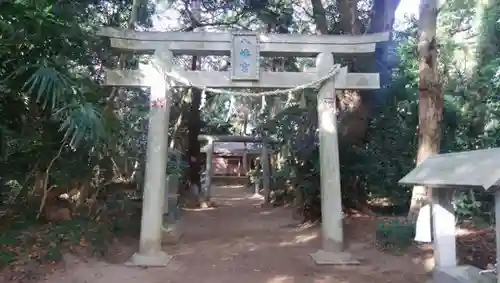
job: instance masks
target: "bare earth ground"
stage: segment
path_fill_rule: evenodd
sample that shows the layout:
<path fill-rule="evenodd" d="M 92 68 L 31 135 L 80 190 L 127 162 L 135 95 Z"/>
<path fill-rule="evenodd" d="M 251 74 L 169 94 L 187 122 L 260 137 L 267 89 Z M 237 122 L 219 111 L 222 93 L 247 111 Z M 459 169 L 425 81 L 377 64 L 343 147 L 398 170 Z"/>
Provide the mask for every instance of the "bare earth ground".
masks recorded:
<path fill-rule="evenodd" d="M 419 254 L 397 256 L 380 252 L 375 247 L 374 241 L 375 227 L 371 218 L 347 220 L 346 237 L 350 245 L 350 251 L 355 255 L 362 258 L 362 264 L 358 266 L 316 266 L 308 255 L 320 248 L 319 227 L 301 227 L 292 219 L 290 210 L 285 208 L 261 208 L 259 200 L 253 200 L 241 189 L 235 187 L 217 188 L 214 199 L 220 207 L 210 210 L 184 212 L 183 221 L 184 235 L 178 244 L 163 247 L 175 258 L 165 267 L 157 268 L 137 268 L 125 266 L 118 261 L 125 261 L 135 250 L 134 246 L 122 247 L 120 258 L 114 264 L 90 260 L 86 261 L 68 256 L 65 262 L 65 270 L 56 272 L 39 282 L 62 283 L 168 283 L 286 283 L 331 282 L 339 283 L 424 282 L 428 278 L 418 258 Z"/>

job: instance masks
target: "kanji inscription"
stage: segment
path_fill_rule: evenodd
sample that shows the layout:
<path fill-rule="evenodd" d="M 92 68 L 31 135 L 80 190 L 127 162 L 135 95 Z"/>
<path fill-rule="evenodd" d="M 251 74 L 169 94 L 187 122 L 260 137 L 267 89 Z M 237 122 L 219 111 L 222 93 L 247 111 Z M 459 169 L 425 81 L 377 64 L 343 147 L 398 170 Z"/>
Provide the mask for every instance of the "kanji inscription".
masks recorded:
<path fill-rule="evenodd" d="M 232 68 L 231 77 L 232 80 L 259 80 L 259 45 L 257 35 L 250 33 L 236 33 L 232 35 L 231 64 Z"/>

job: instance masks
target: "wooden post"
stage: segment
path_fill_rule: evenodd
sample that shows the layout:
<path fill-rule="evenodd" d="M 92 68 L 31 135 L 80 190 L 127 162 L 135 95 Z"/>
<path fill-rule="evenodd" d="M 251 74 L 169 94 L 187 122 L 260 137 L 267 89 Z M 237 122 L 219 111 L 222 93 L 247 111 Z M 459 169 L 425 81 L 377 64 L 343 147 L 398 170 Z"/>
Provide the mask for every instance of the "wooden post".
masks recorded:
<path fill-rule="evenodd" d="M 249 181 L 248 170 L 249 166 L 248 159 L 247 147 L 247 143 L 244 143 L 244 150 L 242 164 L 243 162 L 243 172 L 245 179 L 248 185 Z M 250 183 L 251 185 L 251 182 Z"/>
<path fill-rule="evenodd" d="M 244 148 L 243 159 L 242 164 L 243 162 L 243 172 L 245 175 L 245 177 L 248 173 L 248 158 L 247 149 L 247 145 L 248 144 L 244 143 Z"/>
<path fill-rule="evenodd" d="M 163 210 L 162 208 L 163 212 L 162 215 L 164 216 L 168 214 L 169 212 L 169 193 L 172 189 L 170 185 L 173 177 L 172 175 L 167 175 L 166 178 L 164 189 L 164 195 Z"/>
<path fill-rule="evenodd" d="M 178 193 L 178 176 L 176 175 L 168 175 L 166 180 L 164 200 L 163 210 L 163 214 L 164 216 L 169 213 L 169 203 L 172 202 L 172 197 L 177 195 Z M 180 168 L 181 155 L 180 151 L 177 150 L 171 147 L 168 153 L 168 158 L 171 159 L 172 154 L 175 158 L 176 162 L 176 169 Z"/>
<path fill-rule="evenodd" d="M 237 177 L 241 177 L 242 165 L 242 157 L 238 157 L 237 168 Z"/>
<path fill-rule="evenodd" d="M 271 183 L 270 187 L 274 190 L 276 189 L 276 167 L 275 156 L 272 151 L 268 156 L 269 163 L 270 169 L 270 183 Z"/>
<path fill-rule="evenodd" d="M 496 191 L 495 194 L 495 223 L 496 243 L 496 260 L 495 264 L 500 264 L 500 191 Z M 497 267 L 497 283 L 500 283 L 500 272 L 498 272 L 498 265 Z"/>
<path fill-rule="evenodd" d="M 168 201 L 170 188 L 170 184 L 172 176 L 171 175 L 167 175 L 166 177 L 164 189 L 164 196 L 163 209 L 163 213 L 162 215 L 164 216 L 168 214 L 169 205 Z M 175 155 L 174 149 L 170 148 L 167 148 L 167 160 L 172 158 L 172 155 Z M 168 136 L 168 127 L 166 130 L 167 138 Z M 168 167 L 168 162 L 167 165 L 166 167 Z M 168 168 L 166 168 L 167 170 L 168 172 Z"/>
<path fill-rule="evenodd" d="M 456 223 L 453 204 L 452 205 L 453 194 L 453 190 L 446 188 L 436 188 L 432 190 L 432 226 L 431 224 L 434 246 L 435 267 L 439 269 L 454 267 L 457 265 L 456 258 L 456 229 L 455 227 Z"/>
<path fill-rule="evenodd" d="M 208 142 L 208 146 L 206 154 L 206 179 L 204 191 L 204 195 L 205 201 L 210 201 L 211 195 L 211 190 L 213 171 L 213 164 L 212 159 L 213 161 L 214 145 L 214 141 L 210 139 Z"/>
<path fill-rule="evenodd" d="M 176 167 L 177 169 L 180 168 L 181 160 L 181 152 L 177 151 L 176 154 Z"/>
<path fill-rule="evenodd" d="M 162 230 L 162 219 L 165 189 L 166 183 L 166 169 L 168 158 L 167 146 L 168 142 L 168 135 L 165 129 L 168 128 L 169 120 L 170 104 L 171 94 L 165 72 L 172 71 L 172 64 L 173 54 L 168 50 L 157 50 L 154 55 L 151 64 L 153 65 L 150 69 L 149 85 L 151 90 L 150 99 L 150 113 L 148 137 L 145 179 L 143 200 L 139 252 L 133 255 L 129 264 L 143 266 L 164 266 L 170 261 L 170 256 L 161 250 Z"/>
<path fill-rule="evenodd" d="M 324 82 L 319 91 L 318 96 L 318 111 L 320 150 L 320 174 L 322 221 L 322 231 L 323 249 L 310 255 L 317 264 L 359 264 L 359 261 L 352 259 L 349 253 L 343 252 L 344 248 L 343 229 L 343 218 L 341 198 L 340 173 L 338 150 L 338 139 L 335 94 L 335 77 Z M 322 77 L 326 75 L 334 65 L 334 56 L 330 53 L 320 53 L 317 57 L 316 64 L 318 77 Z"/>
<path fill-rule="evenodd" d="M 263 142 L 262 144 L 261 157 L 262 175 L 264 198 L 264 202 L 266 203 L 270 203 L 270 175 L 269 171 L 270 169 L 268 156 L 267 147 L 267 143 Z"/>
<path fill-rule="evenodd" d="M 259 179 L 255 180 L 253 184 L 254 188 L 254 197 L 258 196 L 259 195 L 260 187 L 260 177 Z"/>
<path fill-rule="evenodd" d="M 260 178 L 253 178 L 254 193 L 254 197 L 259 197 L 261 179 L 262 177 L 261 175 Z M 252 158 L 253 170 L 263 169 L 262 168 L 262 164 L 259 159 L 259 162 L 257 162 L 257 158 L 255 156 Z"/>

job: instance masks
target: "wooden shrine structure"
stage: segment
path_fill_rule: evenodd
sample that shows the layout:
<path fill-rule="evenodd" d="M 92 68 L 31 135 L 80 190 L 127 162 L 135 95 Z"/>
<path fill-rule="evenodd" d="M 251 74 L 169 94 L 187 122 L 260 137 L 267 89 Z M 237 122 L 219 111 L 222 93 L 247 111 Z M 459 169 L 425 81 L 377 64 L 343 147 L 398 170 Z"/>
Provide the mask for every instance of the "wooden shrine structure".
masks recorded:
<path fill-rule="evenodd" d="M 497 163 L 500 158 L 500 148 L 442 154 L 430 157 L 425 160 L 399 181 L 400 184 L 425 186 L 431 189 L 431 222 L 427 223 L 431 226 L 435 263 L 433 274 L 433 282 L 440 283 L 500 282 L 500 275 L 497 271 L 497 278 L 493 278 L 493 273 L 485 273 L 479 269 L 471 266 L 457 266 L 456 239 L 456 220 L 454 211 L 453 200 L 454 191 L 460 189 L 469 189 L 482 190 L 495 195 L 496 240 L 497 244 L 496 255 L 497 263 L 500 256 L 500 212 L 500 168 Z"/>
<path fill-rule="evenodd" d="M 286 89 L 281 92 L 274 92 L 273 95 L 287 94 L 294 89 L 318 88 L 318 110 L 320 145 L 323 249 L 310 255 L 317 264 L 342 264 L 355 262 L 348 253 L 343 252 L 343 219 L 341 198 L 335 94 L 335 89 L 378 89 L 380 85 L 378 73 L 349 73 L 346 66 L 335 70 L 334 54 L 355 54 L 374 53 L 377 42 L 387 41 L 390 33 L 382 33 L 357 36 L 343 35 L 309 35 L 261 34 L 245 32 L 222 33 L 206 32 L 141 32 L 122 29 L 104 28 L 97 34 L 109 38 L 112 48 L 138 53 L 153 54 L 148 65 L 140 65 L 139 70 L 107 70 L 104 84 L 109 86 L 130 87 L 147 87 L 151 88 L 150 103 L 150 115 L 145 183 L 139 252 L 132 257 L 130 264 L 144 266 L 161 266 L 168 263 L 170 256 L 161 250 L 162 225 L 161 218 L 164 197 L 166 154 L 171 96 L 171 89 L 178 87 L 195 87 L 215 93 L 212 89 L 243 88 L 276 89 Z M 230 55 L 232 69 L 226 72 L 210 71 L 188 71 L 175 66 L 173 60 L 175 55 Z M 300 57 L 316 57 L 316 70 L 305 72 L 272 72 L 262 71 L 260 67 L 260 58 L 265 56 Z M 245 94 L 233 92 L 236 96 Z"/>
<path fill-rule="evenodd" d="M 268 145 L 276 143 L 278 142 L 276 140 L 269 138 L 261 138 L 246 136 L 225 136 L 203 135 L 199 135 L 198 138 L 201 141 L 207 141 L 206 164 L 207 171 L 205 184 L 204 191 L 204 197 L 209 200 L 211 193 L 213 174 L 214 169 L 212 160 L 214 151 L 215 144 L 218 142 L 233 142 L 256 143 L 261 143 L 260 151 L 261 151 L 260 157 L 262 164 L 262 175 L 264 198 L 266 203 L 269 202 L 270 192 L 271 173 L 269 159 Z M 248 164 L 246 153 L 243 156 L 243 163 Z"/>
<path fill-rule="evenodd" d="M 261 151 L 256 143 L 232 142 L 220 142 L 214 144 L 214 148 L 212 150 L 208 144 L 200 147 L 200 152 L 205 155 L 210 151 L 213 151 L 213 159 L 212 163 L 214 168 L 213 175 L 214 178 L 246 178 L 256 159 L 260 158 Z"/>

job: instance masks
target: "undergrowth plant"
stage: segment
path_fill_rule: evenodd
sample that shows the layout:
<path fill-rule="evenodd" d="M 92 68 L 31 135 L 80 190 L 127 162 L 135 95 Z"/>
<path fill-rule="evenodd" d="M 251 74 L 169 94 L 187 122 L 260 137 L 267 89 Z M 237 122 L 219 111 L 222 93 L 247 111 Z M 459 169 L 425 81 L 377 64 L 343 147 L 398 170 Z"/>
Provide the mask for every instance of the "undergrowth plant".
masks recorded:
<path fill-rule="evenodd" d="M 394 252 L 398 253 L 406 249 L 412 245 L 415 234 L 415 225 L 413 222 L 409 222 L 404 219 L 392 219 L 390 220 L 381 220 L 377 223 L 376 238 L 377 247 L 382 250 Z"/>
<path fill-rule="evenodd" d="M 86 217 L 77 217 L 71 220 L 49 223 L 44 223 L 39 220 L 20 217 L 12 220 L 16 223 L 10 225 L 0 236 L 0 270 L 11 264 L 19 266 L 32 262 L 40 263 L 49 262 L 56 262 L 62 259 L 63 254 L 75 252 L 79 254 L 98 256 L 104 256 L 115 239 L 125 237 L 138 235 L 140 226 L 140 203 L 127 199 L 120 201 L 114 200 L 107 203 L 105 209 L 97 216 L 92 218 Z"/>

